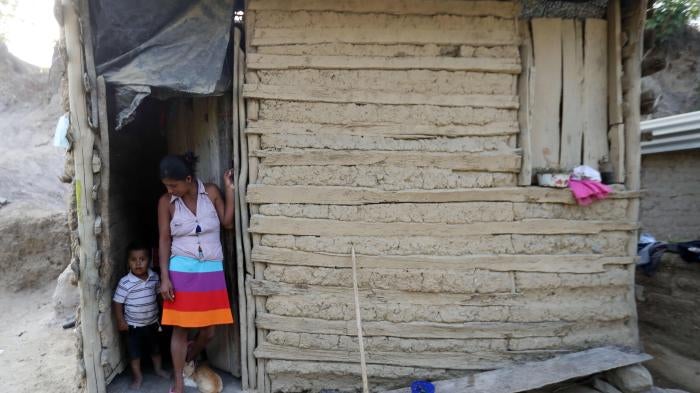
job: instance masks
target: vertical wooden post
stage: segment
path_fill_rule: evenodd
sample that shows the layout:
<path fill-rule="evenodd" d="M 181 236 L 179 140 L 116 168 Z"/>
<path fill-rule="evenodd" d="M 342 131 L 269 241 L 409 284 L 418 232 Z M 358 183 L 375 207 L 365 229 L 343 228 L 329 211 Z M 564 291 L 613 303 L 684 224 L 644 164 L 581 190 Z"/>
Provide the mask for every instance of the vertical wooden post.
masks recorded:
<path fill-rule="evenodd" d="M 518 184 L 522 186 L 526 186 L 531 185 L 532 179 L 531 149 L 532 97 L 532 91 L 533 57 L 532 40 L 528 21 L 521 21 L 519 27 L 521 38 L 520 54 L 522 70 L 518 78 L 518 91 L 520 104 L 518 116 L 519 122 L 519 147 L 523 151 L 522 164 Z"/>
<path fill-rule="evenodd" d="M 81 333 L 83 344 L 83 357 L 86 373 L 86 392 L 106 393 L 105 375 L 101 364 L 102 348 L 98 331 L 98 319 L 99 311 L 97 301 L 99 297 L 99 259 L 97 240 L 94 232 L 95 214 L 95 204 L 93 198 L 93 178 L 92 161 L 95 137 L 88 123 L 88 115 L 83 77 L 85 67 L 82 50 L 79 19 L 74 3 L 70 0 L 62 0 L 61 4 L 64 21 L 66 48 L 71 130 L 74 142 L 73 149 L 75 168 L 75 182 L 76 206 L 78 221 L 78 234 L 80 242 L 80 280 Z"/>
<path fill-rule="evenodd" d="M 619 0 L 609 1 L 608 8 L 608 121 L 609 127 L 608 136 L 610 144 L 610 161 L 613 167 L 613 175 L 615 183 L 623 183 L 625 180 L 625 144 L 622 101 L 622 70 L 621 47 L 621 12 Z"/>
<path fill-rule="evenodd" d="M 646 13 L 646 0 L 631 0 L 623 5 L 622 13 L 622 26 L 628 38 L 627 42 L 622 51 L 624 76 L 622 84 L 623 96 L 623 109 L 625 136 L 625 181 L 626 189 L 635 191 L 640 189 L 641 164 L 640 127 L 641 66 L 643 49 L 643 36 Z M 640 199 L 636 198 L 629 201 L 627 216 L 630 222 L 638 222 Z M 635 256 L 637 251 L 638 231 L 632 231 L 628 246 L 628 255 Z M 630 293 L 634 293 L 634 265 L 630 265 L 631 284 Z M 634 310 L 633 321 L 637 320 L 635 300 L 632 296 L 630 307 Z M 633 332 L 636 342 L 639 343 L 639 334 L 637 325 L 633 324 Z"/>
<path fill-rule="evenodd" d="M 239 313 L 239 326 L 241 341 L 240 355 L 241 359 L 241 384 L 244 391 L 255 387 L 251 385 L 251 379 L 249 373 L 250 364 L 248 343 L 250 338 L 248 332 L 248 325 L 255 322 L 248 319 L 247 298 L 245 287 L 245 259 L 243 251 L 240 195 L 236 191 L 235 196 L 235 239 Z M 234 27 L 233 65 L 232 111 L 234 178 L 234 184 L 238 185 L 240 181 L 241 164 L 240 147 L 240 134 L 244 131 L 239 128 L 239 117 L 244 116 L 239 110 L 238 103 L 240 96 L 238 77 L 240 77 L 238 57 L 242 54 L 239 48 L 241 37 L 241 31 Z"/>

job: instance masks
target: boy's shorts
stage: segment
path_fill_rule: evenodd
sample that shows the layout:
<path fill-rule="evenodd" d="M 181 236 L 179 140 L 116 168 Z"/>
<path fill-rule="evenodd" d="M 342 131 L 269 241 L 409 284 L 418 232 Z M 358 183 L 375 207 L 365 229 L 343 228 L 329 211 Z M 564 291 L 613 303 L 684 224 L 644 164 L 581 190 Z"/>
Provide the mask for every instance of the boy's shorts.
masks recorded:
<path fill-rule="evenodd" d="M 142 357 L 142 349 L 147 349 L 147 355 L 154 355 L 159 354 L 158 325 L 157 322 L 153 324 L 141 327 L 137 327 L 129 325 L 127 336 L 127 344 L 130 360 L 138 359 Z"/>

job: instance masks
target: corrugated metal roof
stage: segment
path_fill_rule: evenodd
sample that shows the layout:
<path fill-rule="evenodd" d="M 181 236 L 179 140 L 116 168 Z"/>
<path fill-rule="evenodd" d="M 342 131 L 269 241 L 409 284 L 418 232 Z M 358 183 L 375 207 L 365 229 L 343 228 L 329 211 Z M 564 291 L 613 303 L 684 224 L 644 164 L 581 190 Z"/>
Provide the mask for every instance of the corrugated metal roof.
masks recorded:
<path fill-rule="evenodd" d="M 642 134 L 647 134 L 645 139 L 649 138 L 651 139 L 641 142 L 641 150 L 642 154 L 650 154 L 674 151 L 694 149 L 700 148 L 700 111 L 696 111 L 683 114 L 656 119 L 641 122 L 641 130 Z"/>

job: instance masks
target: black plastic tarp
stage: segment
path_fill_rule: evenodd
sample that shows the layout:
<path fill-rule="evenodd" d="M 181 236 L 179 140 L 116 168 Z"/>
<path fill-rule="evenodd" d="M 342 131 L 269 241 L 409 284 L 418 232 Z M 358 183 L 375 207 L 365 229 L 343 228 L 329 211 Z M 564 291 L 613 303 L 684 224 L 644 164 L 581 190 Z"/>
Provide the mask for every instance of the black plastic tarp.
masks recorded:
<path fill-rule="evenodd" d="M 230 86 L 230 70 L 227 64 L 229 41 L 233 20 L 234 0 L 89 0 L 94 42 L 94 54 L 97 74 L 104 76 L 106 81 L 115 86 L 117 116 L 116 129 L 121 128 L 131 120 L 141 101 L 149 95 L 165 96 L 182 95 L 220 95 Z"/>

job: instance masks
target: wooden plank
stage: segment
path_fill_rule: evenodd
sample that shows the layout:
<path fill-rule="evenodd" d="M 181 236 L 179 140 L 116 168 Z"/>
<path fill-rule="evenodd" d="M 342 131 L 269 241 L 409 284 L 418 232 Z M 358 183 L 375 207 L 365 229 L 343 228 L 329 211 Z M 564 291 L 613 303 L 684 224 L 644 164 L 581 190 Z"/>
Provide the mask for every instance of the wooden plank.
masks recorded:
<path fill-rule="evenodd" d="M 463 378 L 433 382 L 436 391 L 447 392 L 482 393 L 513 393 L 537 389 L 545 386 L 575 378 L 596 374 L 605 371 L 643 362 L 653 358 L 649 355 L 642 353 L 627 351 L 613 347 L 601 347 L 580 352 L 562 355 L 548 360 L 517 365 L 510 365 L 504 368 L 483 373 Z M 386 392 L 389 393 L 410 393 L 410 387 Z"/>
<path fill-rule="evenodd" d="M 515 153 L 501 152 L 457 153 L 433 152 L 374 151 L 344 151 L 313 149 L 306 149 L 302 151 L 276 151 L 260 150 L 251 152 L 251 156 L 262 158 L 261 164 L 271 166 L 338 165 L 369 165 L 378 164 L 423 167 L 433 167 L 456 170 L 469 171 L 518 172 L 520 168 L 520 155 Z"/>
<path fill-rule="evenodd" d="M 256 185 L 250 184 L 247 196 L 249 203 L 298 203 L 355 205 L 375 203 L 434 203 L 457 202 L 495 202 L 499 201 L 514 202 L 554 203 L 574 205 L 576 202 L 569 190 L 534 187 L 485 188 L 430 190 L 408 190 L 390 191 L 377 189 L 357 187 L 329 186 L 290 186 Z M 614 199 L 632 199 L 640 197 L 641 192 L 616 191 L 608 196 Z"/>
<path fill-rule="evenodd" d="M 474 45 L 485 46 L 518 45 L 518 38 L 515 33 L 515 29 L 507 30 L 495 25 L 493 29 L 487 29 L 479 30 L 475 27 L 466 26 L 460 30 L 419 27 L 397 31 L 385 28 L 369 27 L 356 28 L 352 27 L 315 27 L 277 28 L 256 28 L 253 34 L 251 45 L 258 46 L 336 43 L 372 44 L 414 44 L 418 45 L 435 44 Z"/>
<path fill-rule="evenodd" d="M 268 120 L 249 121 L 245 132 L 251 134 L 295 134 L 306 135 L 310 134 L 339 135 L 345 134 L 350 135 L 363 135 L 382 136 L 398 138 L 412 138 L 442 136 L 450 137 L 471 136 L 492 136 L 513 135 L 518 133 L 518 123 L 511 121 L 494 122 L 482 124 L 441 126 L 435 125 L 409 124 L 386 124 L 380 123 L 352 124 L 322 124 L 289 122 Z"/>
<path fill-rule="evenodd" d="M 102 362 L 102 346 L 98 320 L 100 313 L 98 301 L 101 293 L 111 288 L 100 288 L 100 270 L 101 260 L 98 242 L 94 230 L 96 212 L 92 194 L 95 184 L 92 167 L 92 163 L 95 135 L 88 123 L 88 111 L 84 83 L 84 75 L 85 65 L 82 51 L 80 22 L 74 2 L 68 0 L 59 1 L 63 17 L 66 48 L 66 72 L 67 76 L 71 131 L 74 138 L 72 151 L 75 169 L 74 182 L 76 203 L 75 207 L 78 220 L 79 259 L 80 319 L 79 331 L 81 336 L 82 351 L 79 355 L 84 365 L 85 377 L 83 388 L 87 393 L 106 393 L 106 380 Z"/>
<path fill-rule="evenodd" d="M 509 366 L 515 361 L 536 356 L 537 353 L 522 354 L 517 352 L 493 353 L 415 352 L 409 354 L 401 352 L 367 351 L 366 356 L 366 363 L 371 364 L 392 365 L 396 366 L 430 368 L 464 370 L 487 370 Z M 264 344 L 256 349 L 255 356 L 259 358 L 304 361 L 314 361 L 352 363 L 359 363 L 360 359 L 359 352 L 352 352 L 340 350 L 332 350 L 310 349 L 269 344 Z M 552 352 L 541 351 L 540 355 L 547 354 L 551 356 Z"/>
<path fill-rule="evenodd" d="M 499 73 L 516 74 L 520 72 L 520 65 L 516 58 L 472 58 L 450 57 L 393 57 L 365 56 L 361 57 L 353 56 L 306 56 L 263 54 L 251 54 L 248 61 L 248 69 L 255 70 L 302 69 L 335 69 L 346 70 L 365 69 L 388 70 L 407 70 L 418 69 Z"/>
<path fill-rule="evenodd" d="M 494 16 L 504 18 L 515 18 L 519 11 L 517 3 L 509 1 L 440 0 L 387 0 L 379 2 L 368 2 L 364 0 L 329 1 L 323 0 L 307 0 L 290 2 L 286 0 L 260 0 L 253 2 L 248 8 L 252 10 L 263 11 L 327 11 L 361 13 L 380 13 L 398 15 L 439 15 L 444 14 L 466 16 Z"/>
<path fill-rule="evenodd" d="M 606 231 L 630 231 L 638 229 L 637 223 L 613 221 L 580 221 L 557 219 L 531 219 L 513 222 L 492 222 L 468 224 L 399 223 L 380 223 L 358 222 L 318 219 L 275 217 L 256 215 L 251 218 L 250 232 L 265 234 L 284 234 L 304 236 L 379 236 L 383 237 L 396 236 L 424 236 L 428 234 L 434 237 L 457 237 L 475 235 L 517 234 L 596 234 Z"/>
<path fill-rule="evenodd" d="M 532 155 L 531 160 L 532 168 L 559 167 L 560 127 L 560 110 L 562 83 L 562 48 L 561 19 L 549 18 L 538 18 L 532 20 L 532 27 L 535 65 L 534 92 L 535 99 L 533 103 L 531 146 Z"/>
<path fill-rule="evenodd" d="M 250 99 L 263 99 L 287 101 L 338 103 L 376 104 L 401 105 L 427 105 L 453 107 L 484 107 L 504 109 L 518 109 L 517 97 L 506 95 L 460 95 L 456 94 L 444 95 L 437 95 L 418 93 L 398 93 L 370 90 L 348 89 L 337 89 L 291 86 L 281 86 L 257 84 L 245 84 L 243 89 L 244 97 Z"/>
<path fill-rule="evenodd" d="M 608 4 L 607 18 L 608 24 L 607 38 L 608 62 L 607 68 L 608 76 L 608 124 L 613 125 L 623 123 L 622 92 L 622 86 L 621 29 L 621 13 L 619 1 L 610 1 Z"/>
<path fill-rule="evenodd" d="M 518 79 L 518 87 L 520 107 L 519 108 L 518 118 L 520 131 L 518 138 L 519 146 L 523 152 L 522 164 L 519 176 L 518 184 L 522 186 L 530 185 L 532 181 L 532 165 L 531 161 L 532 151 L 531 143 L 532 133 L 532 108 L 534 100 L 533 91 L 533 53 L 532 38 L 530 32 L 529 22 L 522 20 L 519 24 L 522 37 L 522 44 L 520 47 L 521 60 L 523 64 L 522 71 Z"/>
<path fill-rule="evenodd" d="M 599 169 L 599 162 L 609 159 L 609 154 L 607 132 L 608 128 L 607 111 L 608 88 L 607 75 L 607 46 L 600 43 L 607 43 L 607 21 L 600 19 L 586 19 L 585 24 L 584 55 L 584 96 L 583 100 L 584 118 L 584 138 L 583 163 L 595 169 Z"/>
<path fill-rule="evenodd" d="M 525 323 L 509 322 L 475 322 L 453 323 L 421 322 L 409 322 L 397 323 L 385 321 L 363 321 L 363 336 L 381 336 L 411 338 L 422 338 L 465 339 L 480 338 L 487 339 L 535 337 L 554 337 L 565 336 L 570 329 L 576 329 L 576 324 L 565 322 L 529 322 Z M 279 316 L 266 313 L 259 313 L 256 319 L 256 325 L 264 329 L 291 332 L 321 334 L 330 334 L 356 336 L 357 330 L 355 320 L 330 320 Z"/>
<path fill-rule="evenodd" d="M 581 109 L 583 101 L 584 77 L 583 69 L 584 65 L 583 52 L 583 26 L 580 20 L 562 20 L 563 86 L 562 119 L 562 128 L 560 162 L 560 166 L 569 170 L 582 164 L 583 125 L 584 119 Z"/>
<path fill-rule="evenodd" d="M 617 265 L 630 264 L 634 262 L 634 257 L 606 257 L 592 254 L 574 255 L 475 255 L 453 256 L 427 256 L 415 255 L 409 256 L 375 255 L 359 255 L 358 258 L 361 262 L 361 268 L 370 269 L 425 269 L 448 270 L 483 270 L 509 272 L 508 271 L 594 274 L 606 271 L 606 265 Z M 335 268 L 350 268 L 349 255 L 345 254 L 317 253 L 262 246 L 258 246 L 253 251 L 253 261 L 279 265 L 324 267 Z"/>

